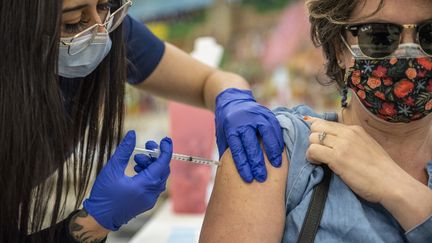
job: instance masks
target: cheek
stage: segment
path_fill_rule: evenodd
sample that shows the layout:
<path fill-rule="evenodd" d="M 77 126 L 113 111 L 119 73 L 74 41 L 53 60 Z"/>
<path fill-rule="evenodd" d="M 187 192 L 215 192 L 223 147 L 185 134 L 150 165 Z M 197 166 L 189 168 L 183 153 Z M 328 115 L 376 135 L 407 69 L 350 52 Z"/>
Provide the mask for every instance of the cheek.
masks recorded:
<path fill-rule="evenodd" d="M 352 54 L 348 51 L 345 51 L 343 55 L 343 61 L 344 59 L 343 64 L 345 69 L 353 66 L 354 62 L 353 64 L 353 58 Z"/>
<path fill-rule="evenodd" d="M 338 54 L 338 60 L 342 62 L 338 63 L 339 67 L 343 69 L 346 69 L 352 66 L 353 66 L 353 58 L 351 53 L 344 45 L 344 49 L 343 52 Z"/>

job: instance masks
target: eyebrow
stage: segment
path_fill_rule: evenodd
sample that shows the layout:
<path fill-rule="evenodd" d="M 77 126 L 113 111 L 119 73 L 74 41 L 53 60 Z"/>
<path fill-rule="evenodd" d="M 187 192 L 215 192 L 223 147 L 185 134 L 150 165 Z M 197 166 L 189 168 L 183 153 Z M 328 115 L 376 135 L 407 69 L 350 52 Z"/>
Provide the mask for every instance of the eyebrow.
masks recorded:
<path fill-rule="evenodd" d="M 68 8 L 63 9 L 62 12 L 65 13 L 74 11 L 79 10 L 88 6 L 88 4 L 84 4 L 80 5 Z"/>

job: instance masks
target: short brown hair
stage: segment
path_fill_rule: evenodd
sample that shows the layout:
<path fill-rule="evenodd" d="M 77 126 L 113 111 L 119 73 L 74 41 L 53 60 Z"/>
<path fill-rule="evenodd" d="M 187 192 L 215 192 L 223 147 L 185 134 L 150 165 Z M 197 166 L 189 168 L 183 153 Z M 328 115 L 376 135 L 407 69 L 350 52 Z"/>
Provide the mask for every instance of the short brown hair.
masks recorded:
<path fill-rule="evenodd" d="M 327 61 L 326 66 L 326 75 L 333 80 L 331 83 L 336 82 L 340 88 L 344 86 L 344 78 L 345 70 L 338 66 L 337 52 L 343 49 L 343 44 L 340 35 L 342 33 L 343 25 L 347 24 L 353 11 L 358 4 L 367 2 L 364 0 L 307 0 L 306 4 L 308 8 L 310 17 L 309 18 L 311 25 L 311 37 L 313 42 L 316 47 L 322 47 L 325 57 Z M 382 8 L 384 0 L 381 0 L 379 7 L 372 15 L 374 14 Z"/>

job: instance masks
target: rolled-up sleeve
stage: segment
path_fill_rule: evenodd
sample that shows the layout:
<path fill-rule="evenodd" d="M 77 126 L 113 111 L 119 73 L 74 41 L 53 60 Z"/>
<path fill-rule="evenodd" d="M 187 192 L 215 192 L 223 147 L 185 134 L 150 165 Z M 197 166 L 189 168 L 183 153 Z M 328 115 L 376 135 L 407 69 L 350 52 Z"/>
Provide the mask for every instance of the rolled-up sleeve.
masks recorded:
<path fill-rule="evenodd" d="M 411 243 L 419 243 L 432 242 L 432 214 L 427 220 L 405 233 L 407 240 Z"/>

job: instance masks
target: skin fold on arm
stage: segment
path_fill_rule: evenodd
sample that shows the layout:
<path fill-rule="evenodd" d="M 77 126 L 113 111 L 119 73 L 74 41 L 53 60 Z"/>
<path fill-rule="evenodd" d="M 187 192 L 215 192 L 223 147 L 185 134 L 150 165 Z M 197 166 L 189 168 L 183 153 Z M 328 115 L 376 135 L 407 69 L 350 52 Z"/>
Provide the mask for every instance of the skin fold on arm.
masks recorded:
<path fill-rule="evenodd" d="M 200 243 L 208 243 L 215 242 L 222 243 L 227 242 L 246 243 L 261 242 L 259 243 L 281 242 L 285 223 L 285 194 L 288 171 L 288 160 L 285 150 L 282 157 L 282 164 L 281 168 L 275 168 L 269 164 L 268 157 L 264 154 L 266 165 L 268 172 L 268 179 L 263 183 L 254 182 L 249 184 L 244 182 L 240 177 L 235 167 L 230 149 L 228 149 L 221 158 L 222 164 L 217 171 L 215 184 L 206 213 L 200 236 Z"/>

